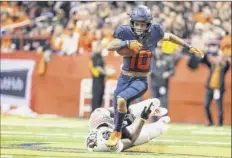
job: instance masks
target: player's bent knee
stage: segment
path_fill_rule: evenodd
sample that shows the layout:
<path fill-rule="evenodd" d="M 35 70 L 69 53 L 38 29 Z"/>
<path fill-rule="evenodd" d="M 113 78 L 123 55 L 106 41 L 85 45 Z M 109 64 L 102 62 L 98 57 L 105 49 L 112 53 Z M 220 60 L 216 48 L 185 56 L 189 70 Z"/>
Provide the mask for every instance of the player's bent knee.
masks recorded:
<path fill-rule="evenodd" d="M 124 98 L 120 97 L 118 97 L 117 100 L 117 106 L 118 104 L 117 108 L 119 112 L 127 112 L 127 104 L 126 106 L 127 102 Z"/>

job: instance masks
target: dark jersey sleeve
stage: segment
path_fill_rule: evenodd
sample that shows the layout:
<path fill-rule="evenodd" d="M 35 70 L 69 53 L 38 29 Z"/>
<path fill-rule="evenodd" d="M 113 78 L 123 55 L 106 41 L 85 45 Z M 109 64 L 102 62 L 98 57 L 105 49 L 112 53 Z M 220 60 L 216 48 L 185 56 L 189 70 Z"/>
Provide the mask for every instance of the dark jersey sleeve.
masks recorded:
<path fill-rule="evenodd" d="M 159 33 L 159 39 L 162 39 L 164 36 L 164 30 L 162 26 L 161 25 L 157 25 L 157 29 Z"/>
<path fill-rule="evenodd" d="M 124 40 L 124 33 L 123 33 L 125 29 L 124 30 L 123 26 L 120 26 L 117 28 L 116 29 L 113 36 L 115 36 L 113 37 L 119 39 Z"/>
<path fill-rule="evenodd" d="M 158 41 L 162 39 L 164 36 L 164 30 L 162 26 L 157 24 L 153 24 L 151 30 L 152 28 L 152 33 Z"/>

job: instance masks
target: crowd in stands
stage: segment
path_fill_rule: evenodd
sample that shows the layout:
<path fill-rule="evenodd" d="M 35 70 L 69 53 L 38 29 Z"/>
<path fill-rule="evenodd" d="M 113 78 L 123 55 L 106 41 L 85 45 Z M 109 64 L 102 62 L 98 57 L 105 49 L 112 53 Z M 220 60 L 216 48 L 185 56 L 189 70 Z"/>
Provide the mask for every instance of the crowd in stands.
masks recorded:
<path fill-rule="evenodd" d="M 202 2 L 194 1 L 196 2 L 170 2 L 166 1 L 162 2 L 155 1 L 151 2 L 112 2 L 73 2 L 49 1 L 45 2 L 39 1 L 22 1 L 18 2 L 8 1 L 1 1 L 1 52 L 9 52 L 21 49 L 39 52 L 48 51 L 61 55 L 78 55 L 89 54 L 93 53 L 92 44 L 95 40 L 96 32 L 101 32 L 101 37 L 106 45 L 113 37 L 114 29 L 120 25 L 130 23 L 128 15 L 136 5 L 143 4 L 147 5 L 151 9 L 154 19 L 154 23 L 161 24 L 166 32 L 171 32 L 180 37 L 186 39 L 190 39 L 193 44 L 206 52 L 213 52 L 218 51 L 219 46 L 227 51 L 231 51 L 231 2 L 210 2 L 206 1 Z"/>

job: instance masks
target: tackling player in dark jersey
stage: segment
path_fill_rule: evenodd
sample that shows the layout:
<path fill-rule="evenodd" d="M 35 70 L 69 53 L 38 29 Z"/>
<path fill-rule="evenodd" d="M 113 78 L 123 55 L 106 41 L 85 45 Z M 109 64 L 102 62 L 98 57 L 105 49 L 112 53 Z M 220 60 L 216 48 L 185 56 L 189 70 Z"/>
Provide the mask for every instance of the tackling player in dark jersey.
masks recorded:
<path fill-rule="evenodd" d="M 205 55 L 201 51 L 193 47 L 178 37 L 170 33 L 165 33 L 161 26 L 157 24 L 152 24 L 152 15 L 150 9 L 143 5 L 136 7 L 130 15 L 130 25 L 123 25 L 117 28 L 114 34 L 114 38 L 108 46 L 108 50 L 112 51 L 116 51 L 120 52 L 120 49 L 125 48 L 125 47 L 131 49 L 134 53 L 134 55 L 128 56 L 123 56 L 123 62 L 122 71 L 119 77 L 116 90 L 115 90 L 113 103 L 115 110 L 114 122 L 115 124 L 114 131 L 107 142 L 107 146 L 115 146 L 121 137 L 121 129 L 124 118 L 131 101 L 143 95 L 146 91 L 148 87 L 147 78 L 148 72 L 150 71 L 153 64 L 151 58 L 155 54 L 155 50 L 157 43 L 161 40 L 166 40 L 187 48 L 188 48 L 190 53 L 194 53 L 202 57 Z"/>

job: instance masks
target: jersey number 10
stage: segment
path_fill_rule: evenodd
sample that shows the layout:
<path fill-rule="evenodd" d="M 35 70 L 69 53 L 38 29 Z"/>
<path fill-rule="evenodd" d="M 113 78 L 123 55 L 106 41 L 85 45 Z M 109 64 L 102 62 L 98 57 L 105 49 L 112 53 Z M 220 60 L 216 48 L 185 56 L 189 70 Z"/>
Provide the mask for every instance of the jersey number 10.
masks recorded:
<path fill-rule="evenodd" d="M 152 54 L 150 50 L 142 50 L 135 56 L 137 57 L 133 57 L 131 58 L 130 67 L 131 69 L 135 69 L 136 67 L 135 63 L 136 65 L 137 63 L 137 68 L 142 70 L 146 70 L 149 69 L 150 65 L 150 61 Z"/>

